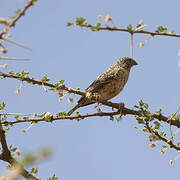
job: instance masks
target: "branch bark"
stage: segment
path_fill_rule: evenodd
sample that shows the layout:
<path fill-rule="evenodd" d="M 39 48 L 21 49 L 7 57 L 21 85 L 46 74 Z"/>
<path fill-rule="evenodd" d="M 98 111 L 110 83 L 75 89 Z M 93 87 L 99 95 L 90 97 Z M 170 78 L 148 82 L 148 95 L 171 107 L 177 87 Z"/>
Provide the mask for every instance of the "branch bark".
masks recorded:
<path fill-rule="evenodd" d="M 25 13 L 29 7 L 33 5 L 33 0 L 29 0 L 25 5 L 23 9 L 14 19 L 11 23 L 0 32 L 0 39 L 2 39 L 3 35 L 7 33 L 8 33 L 8 31 L 12 28 L 10 27 L 14 27 L 16 23 Z"/>
<path fill-rule="evenodd" d="M 169 33 L 153 32 L 141 30 L 137 30 L 139 31 L 135 30 L 130 31 L 127 29 L 122 28 L 110 27 L 101 27 L 97 30 L 110 31 L 116 31 L 127 32 L 131 34 L 148 34 L 152 36 L 165 36 L 176 37 L 180 37 L 180 34 Z M 86 25 L 81 25 L 80 27 L 92 28 L 96 28 L 97 27 L 90 24 Z"/>
<path fill-rule="evenodd" d="M 113 103 L 109 101 L 102 101 L 101 103 L 106 106 L 108 106 L 114 108 L 118 110 L 117 112 L 113 112 L 107 113 L 106 112 L 90 114 L 81 115 L 71 116 L 67 116 L 53 117 L 51 121 L 60 120 L 71 120 L 80 118 L 83 119 L 87 117 L 100 116 L 112 116 L 120 114 L 120 110 L 122 115 L 128 115 L 141 116 L 141 113 L 138 111 L 124 107 L 122 109 L 122 107 L 120 108 L 120 104 L 118 103 Z M 22 79 L 19 81 L 24 81 L 31 84 L 45 86 L 52 88 L 56 88 L 54 84 L 45 82 L 43 82 L 40 80 L 28 77 L 26 77 Z M 170 121 L 166 116 L 157 114 L 153 114 L 153 116 L 154 118 L 167 123 L 169 124 L 177 127 L 180 128 L 180 121 L 178 120 L 174 120 L 170 119 Z M 64 90 L 68 92 L 68 93 L 72 93 L 83 96 L 86 96 L 86 93 L 66 87 L 65 85 L 64 85 L 59 88 L 56 89 L 59 90 Z M 6 124 L 8 124 L 6 123 L 13 124 L 25 122 L 36 122 L 45 121 L 44 118 L 39 118 L 41 119 L 33 119 L 12 121 L 11 122 L 7 121 L 1 123 Z M 0 71 L 0 76 L 4 77 L 5 78 L 10 78 L 19 80 L 19 76 L 15 75 L 10 75 L 6 73 Z"/>
<path fill-rule="evenodd" d="M 21 174 L 24 178 L 34 180 L 38 180 L 35 176 L 31 175 L 22 165 L 23 164 L 19 164 L 12 156 L 7 144 L 5 133 L 5 132 L 2 126 L 1 119 L 0 120 L 0 141 L 2 148 L 2 153 L 0 155 L 0 160 L 7 162 L 12 165 L 20 165 L 21 167 Z"/>

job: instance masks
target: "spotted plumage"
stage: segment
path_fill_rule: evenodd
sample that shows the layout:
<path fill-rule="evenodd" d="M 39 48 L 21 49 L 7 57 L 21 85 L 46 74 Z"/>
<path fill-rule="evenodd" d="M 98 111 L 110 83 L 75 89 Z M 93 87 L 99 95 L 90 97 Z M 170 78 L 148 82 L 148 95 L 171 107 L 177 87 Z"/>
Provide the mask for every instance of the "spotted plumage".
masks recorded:
<path fill-rule="evenodd" d="M 127 57 L 122 57 L 124 58 L 121 58 L 112 66 L 104 73 L 102 75 L 98 76 L 96 80 L 86 89 L 87 95 L 86 97 L 81 97 L 77 103 L 67 114 L 70 115 L 77 109 L 84 106 L 95 103 L 96 101 L 90 98 L 92 94 L 97 93 L 98 95 L 99 100 L 107 100 L 111 99 L 120 93 L 124 87 L 128 79 L 131 67 L 138 64 L 137 63 L 137 62 L 131 58 Z"/>

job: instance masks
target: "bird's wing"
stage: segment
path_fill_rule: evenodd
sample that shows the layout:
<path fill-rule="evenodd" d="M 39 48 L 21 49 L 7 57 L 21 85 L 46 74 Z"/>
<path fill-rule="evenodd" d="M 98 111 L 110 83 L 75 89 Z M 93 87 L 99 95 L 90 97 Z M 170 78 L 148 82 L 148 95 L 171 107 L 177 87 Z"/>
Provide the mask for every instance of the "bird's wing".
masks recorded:
<path fill-rule="evenodd" d="M 86 91 L 94 93 L 99 91 L 99 90 L 105 86 L 113 80 L 115 80 L 117 77 L 117 70 L 113 68 L 111 68 L 106 71 L 106 72 L 99 76 L 98 77 L 95 81 L 91 84 L 90 85 L 86 90 Z"/>
<path fill-rule="evenodd" d="M 98 92 L 98 91 L 109 83 L 113 80 L 116 79 L 117 75 L 116 77 L 116 68 L 115 70 L 112 66 L 111 68 L 106 71 L 106 72 L 99 76 L 97 78 L 94 82 L 90 84 L 90 85 L 86 90 L 87 92 L 94 93 Z M 80 106 L 80 107 L 95 103 L 93 100 L 93 102 L 89 99 L 85 97 L 81 97 L 78 101 L 78 103 Z"/>

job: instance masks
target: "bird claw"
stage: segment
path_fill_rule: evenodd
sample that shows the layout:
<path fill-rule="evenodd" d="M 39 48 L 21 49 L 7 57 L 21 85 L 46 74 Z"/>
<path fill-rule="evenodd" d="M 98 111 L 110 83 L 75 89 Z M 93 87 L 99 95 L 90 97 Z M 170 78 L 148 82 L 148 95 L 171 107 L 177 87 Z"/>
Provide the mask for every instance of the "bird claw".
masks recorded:
<path fill-rule="evenodd" d="M 122 102 L 123 103 L 119 103 L 119 108 L 120 116 L 124 115 L 123 114 L 123 110 L 125 106 L 126 105 Z"/>
<path fill-rule="evenodd" d="M 125 106 L 126 105 L 122 102 L 120 103 L 119 104 L 119 110 L 124 108 Z"/>

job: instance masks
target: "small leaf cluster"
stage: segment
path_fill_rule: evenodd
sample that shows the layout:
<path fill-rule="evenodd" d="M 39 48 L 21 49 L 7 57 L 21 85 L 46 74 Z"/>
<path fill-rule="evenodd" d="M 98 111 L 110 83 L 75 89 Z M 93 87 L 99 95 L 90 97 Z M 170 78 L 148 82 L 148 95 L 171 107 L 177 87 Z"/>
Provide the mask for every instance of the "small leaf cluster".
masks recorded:
<path fill-rule="evenodd" d="M 55 88 L 58 89 L 62 88 L 64 85 L 64 79 L 61 80 L 57 83 L 54 84 Z"/>
<path fill-rule="evenodd" d="M 101 23 L 99 22 L 97 22 L 96 26 L 92 26 L 91 29 L 93 31 L 99 31 L 101 26 Z"/>
<path fill-rule="evenodd" d="M 66 23 L 67 26 L 75 26 L 73 25 L 82 26 L 87 26 L 88 24 L 85 18 L 83 17 L 78 17 L 75 19 L 75 23 L 69 22 Z"/>
<path fill-rule="evenodd" d="M 6 105 L 3 101 L 1 104 L 0 102 L 0 111 L 3 111 Z"/>
<path fill-rule="evenodd" d="M 32 4 L 34 5 L 34 4 L 38 2 L 38 0 L 33 0 Z"/>
<path fill-rule="evenodd" d="M 65 116 L 68 114 L 65 112 L 58 112 L 57 114 L 56 112 L 56 117 L 60 117 Z"/>
<path fill-rule="evenodd" d="M 180 114 L 179 114 L 176 112 L 172 113 L 174 114 L 168 116 L 168 120 L 174 120 L 179 121 L 180 119 Z"/>
<path fill-rule="evenodd" d="M 134 107 L 138 109 L 139 114 L 136 118 L 136 120 L 137 120 L 139 124 L 145 124 L 147 120 L 149 122 L 154 120 L 153 114 L 154 116 L 154 114 L 149 111 L 149 106 L 146 102 L 145 104 L 142 100 L 140 100 L 138 105 L 134 105 Z"/>
<path fill-rule="evenodd" d="M 132 24 L 130 24 L 126 26 L 127 30 L 130 32 L 132 32 Z"/>
<path fill-rule="evenodd" d="M 42 83 L 44 83 L 50 81 L 51 79 L 46 76 L 48 75 L 44 75 L 41 79 Z"/>
<path fill-rule="evenodd" d="M 167 28 L 162 26 L 158 26 L 156 30 L 156 32 L 165 33 L 167 32 Z"/>
<path fill-rule="evenodd" d="M 31 167 L 30 174 L 35 175 L 38 173 L 38 169 L 36 168 L 32 168 Z"/>
<path fill-rule="evenodd" d="M 11 152 L 15 152 L 17 149 L 17 147 L 13 147 L 12 143 L 10 146 L 9 144 L 9 149 Z"/>
<path fill-rule="evenodd" d="M 47 180 L 58 180 L 58 176 L 57 178 L 55 174 L 53 176 L 48 178 Z"/>
<path fill-rule="evenodd" d="M 165 33 L 174 34 L 174 30 L 172 30 L 169 32 L 167 32 L 168 28 L 167 27 L 159 26 L 158 26 L 155 32 L 161 33 Z"/>

